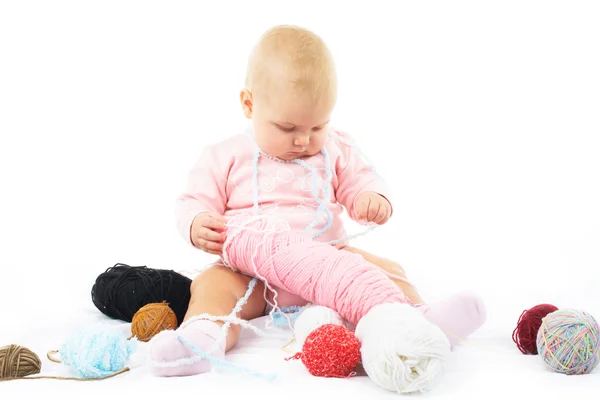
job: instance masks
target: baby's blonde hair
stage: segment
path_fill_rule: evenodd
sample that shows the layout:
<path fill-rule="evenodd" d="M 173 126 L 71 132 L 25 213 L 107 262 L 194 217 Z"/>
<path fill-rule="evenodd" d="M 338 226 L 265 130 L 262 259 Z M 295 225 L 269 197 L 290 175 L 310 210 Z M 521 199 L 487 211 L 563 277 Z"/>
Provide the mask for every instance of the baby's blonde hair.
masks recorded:
<path fill-rule="evenodd" d="M 284 84 L 291 84 L 294 92 L 301 94 L 308 95 L 311 102 L 318 103 L 325 101 L 334 103 L 337 95 L 337 81 L 333 59 L 328 47 L 320 37 L 307 29 L 291 25 L 280 25 L 270 29 L 262 35 L 252 52 L 249 59 L 246 76 L 246 88 L 255 96 L 263 97 L 273 93 L 273 89 L 283 89 Z"/>

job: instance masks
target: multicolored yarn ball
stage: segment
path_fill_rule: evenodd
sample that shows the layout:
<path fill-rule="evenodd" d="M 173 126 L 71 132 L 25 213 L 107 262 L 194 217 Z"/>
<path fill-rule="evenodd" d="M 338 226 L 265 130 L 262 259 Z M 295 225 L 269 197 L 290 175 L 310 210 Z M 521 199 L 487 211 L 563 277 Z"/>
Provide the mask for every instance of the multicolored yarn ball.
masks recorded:
<path fill-rule="evenodd" d="M 118 319 L 127 322 L 131 322 L 134 315 L 139 309 L 148 304 L 166 301 L 176 314 L 179 324 L 183 321 L 188 307 L 191 295 L 190 290 L 192 280 L 172 270 L 151 269 L 145 266 L 134 266 L 118 263 L 98 276 L 92 288 L 91 293 L 93 303 L 102 313 L 114 319 Z"/>
<path fill-rule="evenodd" d="M 569 375 L 587 374 L 595 368 L 599 361 L 600 327 L 595 319 L 589 314 L 582 311 L 569 309 L 556 311 L 547 315 L 543 320 L 537 336 L 537 345 L 538 351 L 545 363 L 554 371 Z"/>
<path fill-rule="evenodd" d="M 312 375 L 320 377 L 333 377 L 346 378 L 354 375 L 354 371 L 360 362 L 361 358 L 360 347 L 360 341 L 355 337 L 354 333 L 347 328 L 343 326 L 332 324 L 327 324 L 321 326 L 312 332 L 306 339 L 301 352 L 288 359 L 300 359 Z"/>
<path fill-rule="evenodd" d="M 524 354 L 530 354 L 534 355 L 538 354 L 537 345 L 536 341 L 539 329 L 542 323 L 542 319 L 551 313 L 558 310 L 556 306 L 549 304 L 539 304 L 528 310 L 523 311 L 512 334 L 512 338 L 520 351 Z"/>
<path fill-rule="evenodd" d="M 98 324 L 78 331 L 69 337 L 61 347 L 59 351 L 61 362 L 72 367 L 76 375 L 85 378 L 100 378 L 115 374 L 125 368 L 131 354 L 135 352 L 138 341 L 133 337 L 130 341 L 120 332 L 104 324 Z"/>
<path fill-rule="evenodd" d="M 0 348 L 0 379 L 4 379 L 19 378 L 39 373 L 41 369 L 41 360 L 35 353 L 27 348 L 13 344 L 11 345 Z"/>
<path fill-rule="evenodd" d="M 132 318 L 131 329 L 132 335 L 141 341 L 146 342 L 148 341 L 158 333 L 164 330 L 173 330 L 177 328 L 178 324 L 177 318 L 173 310 L 164 302 L 160 303 L 150 303 L 141 308 Z"/>

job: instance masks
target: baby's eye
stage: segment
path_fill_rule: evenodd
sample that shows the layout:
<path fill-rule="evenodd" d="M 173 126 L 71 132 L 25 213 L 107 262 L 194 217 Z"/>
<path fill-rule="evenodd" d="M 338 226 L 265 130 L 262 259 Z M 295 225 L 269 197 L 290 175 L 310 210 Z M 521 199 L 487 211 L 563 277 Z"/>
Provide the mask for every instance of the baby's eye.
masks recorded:
<path fill-rule="evenodd" d="M 288 127 L 290 128 L 286 127 L 278 126 L 279 129 L 285 132 L 290 133 L 294 131 L 295 129 L 295 127 Z"/>
<path fill-rule="evenodd" d="M 317 132 L 321 131 L 324 127 L 316 127 L 312 129 L 313 132 Z"/>

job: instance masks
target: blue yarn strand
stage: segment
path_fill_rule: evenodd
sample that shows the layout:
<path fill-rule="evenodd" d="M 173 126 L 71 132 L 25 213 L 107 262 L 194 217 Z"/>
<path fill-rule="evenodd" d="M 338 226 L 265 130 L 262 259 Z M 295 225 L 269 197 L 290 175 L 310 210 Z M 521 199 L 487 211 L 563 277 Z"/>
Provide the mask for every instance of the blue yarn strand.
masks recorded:
<path fill-rule="evenodd" d="M 248 286 L 247 290 L 244 296 L 238 300 L 230 315 L 231 316 L 235 317 L 238 312 L 240 312 L 244 304 L 246 304 L 250 296 L 253 292 L 257 283 L 257 278 L 253 278 L 250 282 Z M 219 338 L 215 341 L 215 345 L 220 344 L 226 337 L 229 328 L 231 324 L 231 320 L 227 320 L 221 329 Z"/>
<path fill-rule="evenodd" d="M 319 189 L 317 183 L 317 170 L 302 160 L 298 159 L 294 160 L 295 163 L 312 172 L 312 181 L 311 190 L 313 197 L 319 206 L 314 220 L 307 226 L 306 230 L 312 230 L 319 221 L 322 214 L 325 213 L 326 217 L 326 222 L 325 226 L 316 232 L 312 233 L 313 238 L 320 236 L 326 232 L 331 227 L 333 220 L 332 214 L 327 207 L 325 201 L 329 199 L 330 195 L 330 188 L 333 175 L 331 168 L 329 155 L 325 148 L 320 151 L 324 156 L 326 165 L 327 179 L 324 190 L 324 196 L 323 200 L 319 195 Z"/>
<path fill-rule="evenodd" d="M 330 157 L 328 152 L 323 147 L 322 152 L 323 156 L 324 155 L 327 168 L 327 179 L 324 199 L 325 201 L 329 200 L 331 187 L 331 183 L 333 178 L 333 174 L 330 163 Z M 327 215 L 327 224 L 324 229 L 323 233 L 327 231 L 331 226 L 333 220 L 333 216 L 330 210 L 327 208 L 325 203 L 321 203 Z"/>
<path fill-rule="evenodd" d="M 275 325 L 288 325 L 288 318 L 292 323 L 297 319 L 300 314 L 300 311 L 304 308 L 297 306 L 292 306 L 288 307 L 283 307 L 274 313 L 273 317 Z M 291 314 L 290 316 L 286 317 L 285 313 L 286 314 Z"/>
<path fill-rule="evenodd" d="M 254 156 L 253 165 L 253 198 L 254 202 L 253 209 L 253 214 L 258 216 L 259 212 L 259 203 L 258 205 L 259 197 L 258 174 L 258 164 L 260 155 L 260 151 L 261 150 L 257 149 Z"/>
<path fill-rule="evenodd" d="M 186 339 L 181 336 L 177 336 L 179 340 L 195 352 L 199 356 L 210 361 L 212 365 L 216 365 L 228 368 L 234 370 L 235 372 L 248 374 L 249 375 L 260 378 L 265 379 L 270 382 L 277 378 L 277 374 L 265 374 L 257 372 L 247 368 L 239 367 L 230 362 L 214 357 L 210 354 L 199 349 L 192 343 Z"/>
<path fill-rule="evenodd" d="M 366 155 L 360 148 L 353 146 L 351 146 L 355 149 L 356 149 L 360 156 L 362 156 L 372 169 L 374 173 L 381 176 L 377 171 L 374 165 Z"/>

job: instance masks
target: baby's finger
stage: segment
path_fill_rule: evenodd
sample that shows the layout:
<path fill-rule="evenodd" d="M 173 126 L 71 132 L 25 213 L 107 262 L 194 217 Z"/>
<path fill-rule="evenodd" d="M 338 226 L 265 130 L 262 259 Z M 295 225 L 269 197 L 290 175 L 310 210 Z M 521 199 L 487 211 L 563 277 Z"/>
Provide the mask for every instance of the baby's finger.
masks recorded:
<path fill-rule="evenodd" d="M 366 207 L 365 203 L 361 202 L 357 202 L 355 208 L 356 218 L 360 221 L 362 221 L 366 219 Z"/>
<path fill-rule="evenodd" d="M 381 208 L 380 204 L 376 202 L 370 202 L 368 209 L 367 217 L 367 221 L 372 222 L 370 221 L 374 221 L 379 212 Z"/>
<path fill-rule="evenodd" d="M 222 215 L 215 213 L 212 212 L 207 215 L 214 219 L 224 224 L 226 222 L 225 218 Z"/>
<path fill-rule="evenodd" d="M 219 256 L 221 256 L 223 253 L 222 249 L 220 250 L 208 250 L 206 251 L 207 253 Z"/>
<path fill-rule="evenodd" d="M 392 206 L 388 203 L 386 207 L 385 206 L 386 214 L 386 218 L 385 220 L 386 222 L 391 218 L 392 214 Z"/>
<path fill-rule="evenodd" d="M 211 241 L 208 241 L 204 239 L 200 239 L 199 242 L 200 248 L 207 252 L 216 251 L 222 251 L 223 247 L 224 246 L 220 243 L 215 242 Z"/>
<path fill-rule="evenodd" d="M 382 206 L 380 206 L 377 214 L 373 220 L 376 224 L 380 224 L 384 223 L 387 219 L 386 214 L 386 208 Z"/>
<path fill-rule="evenodd" d="M 205 219 L 202 224 L 205 228 L 208 228 L 214 230 L 225 230 L 226 228 L 224 222 L 212 217 Z"/>
<path fill-rule="evenodd" d="M 371 207 L 371 200 L 368 196 L 367 199 L 362 202 L 363 209 L 362 213 L 362 217 L 361 220 L 365 222 L 369 222 L 368 216 L 370 207 Z"/>
<path fill-rule="evenodd" d="M 204 227 L 200 229 L 199 233 L 199 237 L 208 241 L 217 242 L 224 242 L 225 238 L 226 238 L 225 234 L 219 233 L 207 228 Z"/>

